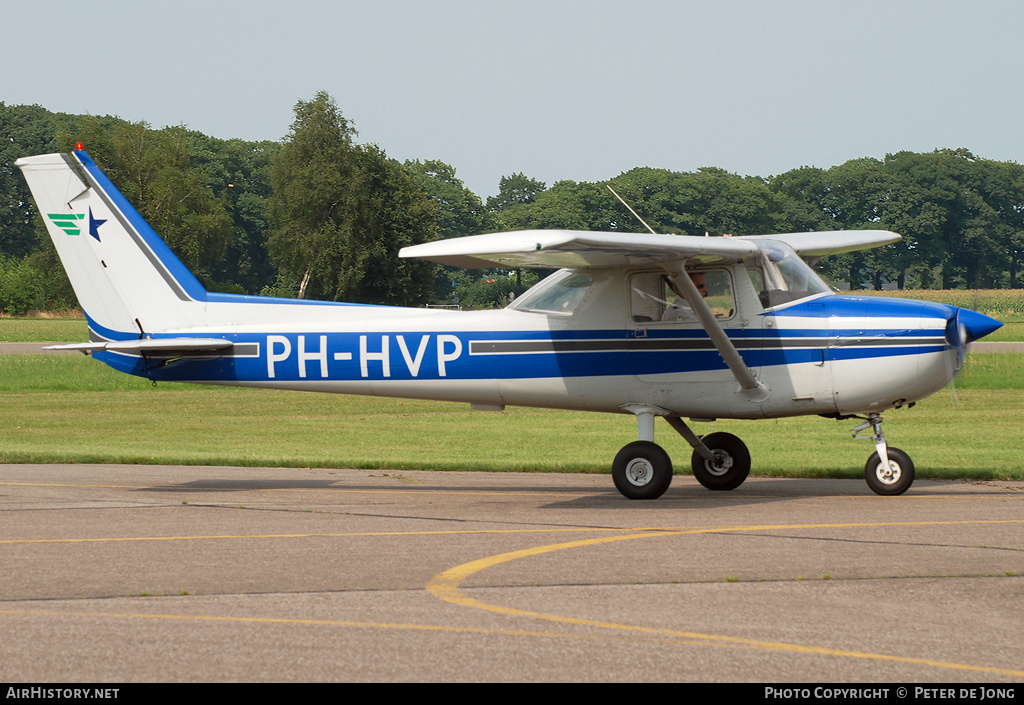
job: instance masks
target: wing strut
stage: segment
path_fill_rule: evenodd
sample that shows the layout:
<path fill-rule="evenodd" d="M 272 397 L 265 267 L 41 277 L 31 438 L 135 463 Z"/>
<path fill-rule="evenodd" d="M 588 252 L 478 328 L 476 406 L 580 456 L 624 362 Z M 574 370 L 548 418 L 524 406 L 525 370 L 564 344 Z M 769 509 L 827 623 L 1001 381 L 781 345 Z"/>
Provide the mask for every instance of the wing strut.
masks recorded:
<path fill-rule="evenodd" d="M 740 386 L 737 394 L 742 398 L 753 403 L 765 402 L 771 396 L 771 390 L 765 383 L 758 380 L 746 364 L 690 278 L 686 273 L 684 265 L 680 272 L 669 272 L 669 275 L 696 315 L 726 364 L 732 372 Z"/>

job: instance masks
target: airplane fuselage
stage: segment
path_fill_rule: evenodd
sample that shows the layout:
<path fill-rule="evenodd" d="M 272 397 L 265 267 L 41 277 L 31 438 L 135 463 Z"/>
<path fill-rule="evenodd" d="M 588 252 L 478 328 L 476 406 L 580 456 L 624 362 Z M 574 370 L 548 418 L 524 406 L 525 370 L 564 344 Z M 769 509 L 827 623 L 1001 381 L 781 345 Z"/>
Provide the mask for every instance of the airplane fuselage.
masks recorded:
<path fill-rule="evenodd" d="M 499 311 L 453 312 L 229 295 L 207 292 L 84 151 L 18 159 L 89 323 L 91 341 L 58 346 L 93 354 L 114 368 L 149 379 L 466 402 L 491 411 L 514 405 L 627 413 L 636 416 L 638 440 L 622 448 L 611 465 L 618 490 L 632 499 L 653 499 L 667 490 L 673 474 L 671 459 L 654 441 L 655 418 L 660 416 L 690 444 L 692 473 L 710 490 L 730 490 L 742 483 L 752 467 L 749 452 L 741 440 L 726 432 L 697 436 L 682 419 L 765 418 L 813 414 L 832 416 L 864 415 L 857 432 L 871 428 L 876 450 L 865 467 L 865 479 L 878 494 L 901 494 L 912 484 L 915 469 L 908 455 L 888 445 L 880 428 L 882 411 L 922 399 L 947 385 L 962 362 L 966 344 L 994 331 L 999 322 L 965 309 L 923 302 L 835 295 L 803 259 L 892 244 L 901 236 L 881 230 L 790 233 L 718 238 L 660 234 L 527 230 L 456 238 L 406 247 L 399 254 L 461 267 L 561 269 Z"/>
<path fill-rule="evenodd" d="M 210 295 L 215 300 L 192 305 L 205 307 L 205 318 L 214 325 L 167 331 L 154 337 L 216 337 L 235 342 L 231 355 L 186 354 L 171 360 L 105 351 L 95 355 L 117 369 L 152 379 L 466 402 L 488 407 L 518 405 L 615 412 L 630 402 L 648 403 L 682 416 L 755 419 L 806 414 L 845 414 L 888 408 L 923 398 L 946 386 L 958 367 L 957 351 L 944 337 L 952 307 L 915 301 L 822 294 L 765 312 L 752 289 L 745 291 L 743 266 L 717 268 L 732 277 L 734 309 L 722 324 L 746 363 L 771 390 L 770 398 L 757 404 L 736 395 L 737 383 L 702 327 L 694 322 L 635 321 L 631 316 L 628 283 L 637 272 L 612 269 L 590 273 L 593 281 L 572 312 L 509 309 L 463 312 L 280 301 Z M 106 339 L 125 339 L 125 332 L 99 330 L 93 332 Z"/>

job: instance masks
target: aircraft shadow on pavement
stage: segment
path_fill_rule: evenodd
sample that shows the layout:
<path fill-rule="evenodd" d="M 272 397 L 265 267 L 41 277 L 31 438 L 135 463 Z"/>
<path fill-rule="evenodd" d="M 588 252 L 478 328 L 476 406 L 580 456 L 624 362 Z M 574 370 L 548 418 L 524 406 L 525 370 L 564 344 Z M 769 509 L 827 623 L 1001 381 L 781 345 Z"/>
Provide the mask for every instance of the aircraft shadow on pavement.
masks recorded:
<path fill-rule="evenodd" d="M 610 486 L 606 488 L 582 487 L 571 485 L 531 485 L 527 482 L 513 486 L 491 486 L 478 480 L 472 484 L 402 483 L 353 483 L 331 478 L 273 479 L 239 479 L 213 478 L 139 488 L 136 492 L 175 493 L 225 493 L 270 490 L 332 490 L 350 492 L 375 492 L 400 491 L 404 493 L 431 493 L 512 495 L 535 493 L 541 495 L 565 495 L 565 499 L 555 499 L 540 506 L 547 508 L 679 509 L 681 503 L 720 506 L 733 506 L 807 498 L 851 497 L 868 498 L 875 502 L 900 502 L 907 498 L 937 495 L 954 496 L 976 494 L 976 486 L 964 481 L 922 480 L 908 493 L 900 497 L 882 497 L 874 494 L 858 479 L 752 478 L 739 488 L 726 492 L 709 491 L 684 475 L 679 477 L 659 501 L 627 500 Z"/>

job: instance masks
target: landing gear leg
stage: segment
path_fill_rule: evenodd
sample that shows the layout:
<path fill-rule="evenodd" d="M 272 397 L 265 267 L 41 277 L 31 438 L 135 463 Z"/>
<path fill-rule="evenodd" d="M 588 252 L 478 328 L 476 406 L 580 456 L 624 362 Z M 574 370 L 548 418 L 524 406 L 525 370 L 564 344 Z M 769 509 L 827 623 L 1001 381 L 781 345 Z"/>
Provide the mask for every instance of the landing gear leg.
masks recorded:
<path fill-rule="evenodd" d="M 629 444 L 620 450 L 613 461 L 612 472 L 614 484 L 621 494 L 630 499 L 654 499 L 661 496 L 668 488 L 672 479 L 673 470 L 671 460 L 666 452 L 659 446 L 653 442 L 654 424 L 654 417 L 664 410 L 641 406 L 636 406 L 625 409 L 637 415 L 639 440 Z"/>
<path fill-rule="evenodd" d="M 706 488 L 712 490 L 731 490 L 740 486 L 748 476 L 751 465 L 751 461 L 748 449 L 738 437 L 728 433 L 713 433 L 702 438 L 697 436 L 680 417 L 665 417 L 669 423 L 694 449 L 691 460 L 691 468 L 696 479 Z"/>
<path fill-rule="evenodd" d="M 852 432 L 855 439 L 870 439 L 875 441 L 876 451 L 868 460 L 865 469 L 865 478 L 870 488 L 876 493 L 882 495 L 898 495 L 907 491 L 914 481 L 915 469 L 912 461 L 906 453 L 895 447 L 888 447 L 881 426 L 882 418 L 879 413 L 870 413 L 862 424 L 858 425 Z M 871 435 L 857 435 L 869 428 L 873 429 Z"/>

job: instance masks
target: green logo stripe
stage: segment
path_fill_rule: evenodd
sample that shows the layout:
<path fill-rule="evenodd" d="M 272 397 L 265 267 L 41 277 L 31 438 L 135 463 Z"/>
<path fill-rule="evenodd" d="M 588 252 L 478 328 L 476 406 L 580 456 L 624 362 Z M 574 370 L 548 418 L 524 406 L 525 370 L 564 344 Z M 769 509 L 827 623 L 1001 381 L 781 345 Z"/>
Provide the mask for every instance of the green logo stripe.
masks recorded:
<path fill-rule="evenodd" d="M 62 229 L 67 235 L 79 235 L 82 231 L 78 228 L 79 224 L 77 221 L 85 219 L 85 214 L 51 214 L 47 215 L 54 223 L 58 227 Z"/>

